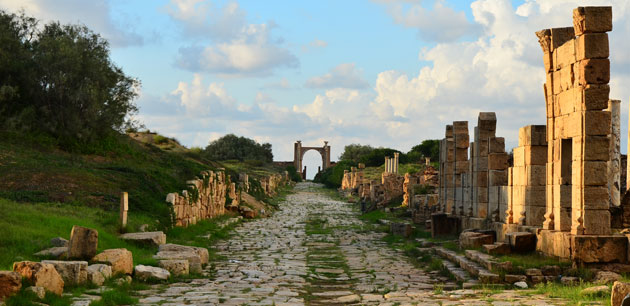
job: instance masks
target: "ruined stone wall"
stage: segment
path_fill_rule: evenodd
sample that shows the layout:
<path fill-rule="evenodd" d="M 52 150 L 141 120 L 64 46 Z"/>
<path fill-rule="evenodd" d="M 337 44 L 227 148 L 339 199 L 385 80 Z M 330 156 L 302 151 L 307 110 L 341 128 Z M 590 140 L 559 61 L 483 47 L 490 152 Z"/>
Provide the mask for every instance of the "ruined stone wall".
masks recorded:
<path fill-rule="evenodd" d="M 608 162 L 610 158 L 611 112 L 604 110 L 608 107 L 610 70 L 608 39 L 607 32 L 612 30 L 612 7 L 579 7 L 573 11 L 573 27 L 548 29 L 536 33 L 543 50 L 544 65 L 547 78 L 544 88 L 547 110 L 547 136 L 548 148 L 547 171 L 547 205 L 544 225 L 545 229 L 581 234 L 610 235 L 610 223 L 608 177 Z"/>
<path fill-rule="evenodd" d="M 510 224 L 516 224 L 541 227 L 544 220 L 546 195 L 546 169 L 547 155 L 546 126 L 542 125 L 532 125 L 523 127 L 519 131 L 519 146 L 514 148 L 513 161 L 514 166 L 509 168 L 509 188 L 508 207 L 506 212 L 505 223 Z"/>
<path fill-rule="evenodd" d="M 452 177 L 453 175 L 452 187 L 454 191 L 453 198 L 453 204 L 452 209 L 450 212 L 457 215 L 464 215 L 464 202 L 469 192 L 468 181 L 469 179 L 467 175 L 469 170 L 468 150 L 469 146 L 469 142 L 468 121 L 455 121 L 452 126 L 453 126 L 454 159 L 454 163 Z"/>
<path fill-rule="evenodd" d="M 359 163 L 358 167 L 352 167 L 350 171 L 344 169 L 344 176 L 343 174 L 341 189 L 344 190 L 354 190 L 358 189 L 363 182 L 364 177 L 363 170 L 365 168 L 364 164 Z"/>
<path fill-rule="evenodd" d="M 403 188 L 403 201 L 402 206 L 407 207 L 409 206 L 414 195 L 414 186 L 420 185 L 423 178 L 420 174 L 414 174 L 406 173 L 404 177 Z"/>
<path fill-rule="evenodd" d="M 417 224 L 425 224 L 427 220 L 430 220 L 433 213 L 439 212 L 438 194 L 429 194 L 425 195 L 414 195 L 410 200 L 409 206 L 408 208 L 411 213 L 413 222 Z"/>
<path fill-rule="evenodd" d="M 238 187 L 236 182 L 232 182 L 230 176 L 226 175 L 224 171 L 205 171 L 200 174 L 201 178 L 197 178 L 187 182 L 188 188 L 181 193 L 169 193 L 165 200 L 172 205 L 174 214 L 175 226 L 186 226 L 197 223 L 198 221 L 215 217 L 222 215 L 226 212 L 226 207 L 238 208 L 241 201 L 241 192 L 250 189 L 248 176 L 240 175 L 240 182 Z M 261 187 L 267 196 L 274 196 L 277 192 L 277 188 L 289 182 L 287 173 L 286 175 L 276 174 L 269 176 L 260 178 Z M 247 185 L 243 186 L 243 180 L 247 178 Z"/>

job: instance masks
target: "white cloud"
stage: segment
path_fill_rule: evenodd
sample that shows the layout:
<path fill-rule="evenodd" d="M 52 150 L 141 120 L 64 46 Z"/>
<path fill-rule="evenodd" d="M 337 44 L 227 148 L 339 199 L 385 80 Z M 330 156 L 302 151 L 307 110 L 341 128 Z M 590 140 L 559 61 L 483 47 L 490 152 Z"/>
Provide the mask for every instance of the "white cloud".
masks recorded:
<path fill-rule="evenodd" d="M 313 40 L 306 45 L 302 46 L 302 51 L 304 52 L 308 52 L 312 50 L 318 49 L 322 49 L 327 47 L 328 46 L 328 42 L 321 40 L 316 38 L 316 39 Z"/>
<path fill-rule="evenodd" d="M 30 15 L 46 22 L 51 21 L 58 21 L 62 23 L 79 23 L 84 24 L 92 30 L 106 38 L 112 46 L 119 47 L 141 45 L 144 43 L 143 37 L 133 31 L 133 27 L 130 21 L 115 20 L 114 13 L 109 0 L 92 0 L 88 1 L 78 0 L 22 0 L 18 1 L 12 0 L 0 0 L 0 9 L 4 9 L 15 13 L 23 9 L 27 15 Z"/>
<path fill-rule="evenodd" d="M 444 0 L 434 0 L 432 9 L 428 9 L 423 6 L 423 1 L 376 1 L 387 5 L 389 14 L 391 15 L 395 22 L 409 28 L 417 28 L 419 36 L 424 40 L 434 42 L 445 42 L 454 41 L 466 35 L 476 35 L 478 31 L 478 26 L 468 21 L 464 12 L 456 11 L 452 8 L 446 5 Z"/>
<path fill-rule="evenodd" d="M 194 39 L 196 43 L 192 46 L 180 48 L 178 57 L 176 62 L 179 67 L 194 72 L 207 72 L 233 76 L 263 76 L 271 74 L 274 69 L 283 67 L 293 68 L 299 65 L 298 59 L 286 48 L 282 46 L 281 39 L 273 39 L 271 32 L 276 24 L 272 22 L 257 24 L 248 24 L 246 18 L 246 12 L 240 8 L 236 1 L 228 2 L 220 9 L 216 7 L 213 2 L 201 0 L 172 0 L 167 7 L 167 13 L 182 26 L 184 34 Z"/>
<path fill-rule="evenodd" d="M 337 66 L 330 70 L 330 72 L 324 75 L 310 78 L 305 84 L 306 87 L 313 88 L 324 88 L 328 89 L 333 88 L 342 88 L 359 89 L 368 87 L 370 84 L 361 77 L 362 71 L 356 68 L 354 63 L 345 63 Z"/>

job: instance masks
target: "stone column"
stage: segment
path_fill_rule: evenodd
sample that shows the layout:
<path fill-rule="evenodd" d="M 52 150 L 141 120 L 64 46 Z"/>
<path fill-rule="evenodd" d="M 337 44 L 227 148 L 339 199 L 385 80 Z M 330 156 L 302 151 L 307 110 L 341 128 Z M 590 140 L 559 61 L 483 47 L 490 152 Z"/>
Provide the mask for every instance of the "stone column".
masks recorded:
<path fill-rule="evenodd" d="M 386 173 L 389 173 L 389 160 L 390 158 L 386 156 L 385 159 L 384 166 L 385 164 L 384 168 L 384 172 Z"/>
<path fill-rule="evenodd" d="M 464 210 L 463 195 L 465 186 L 464 185 L 465 179 L 461 178 L 466 176 L 469 167 L 468 154 L 469 140 L 468 125 L 468 121 L 454 121 L 453 126 L 454 156 L 453 178 L 454 196 L 454 201 L 453 214 L 464 215 Z"/>
<path fill-rule="evenodd" d="M 120 216 L 121 228 L 125 228 L 127 226 L 128 216 L 128 193 L 126 192 L 122 192 L 121 194 L 120 209 Z"/>
<path fill-rule="evenodd" d="M 394 154 L 394 162 L 393 173 L 398 174 L 399 158 L 399 154 L 400 153 L 396 152 Z"/>
<path fill-rule="evenodd" d="M 611 111 L 612 123 L 612 131 L 610 145 L 610 159 L 608 162 L 608 187 L 610 194 L 610 201 L 611 205 L 616 207 L 620 206 L 620 188 L 621 182 L 620 173 L 621 169 L 620 144 L 620 100 L 609 100 L 607 111 Z"/>
<path fill-rule="evenodd" d="M 431 160 L 430 157 L 425 157 L 425 166 L 430 166 L 430 164 Z"/>

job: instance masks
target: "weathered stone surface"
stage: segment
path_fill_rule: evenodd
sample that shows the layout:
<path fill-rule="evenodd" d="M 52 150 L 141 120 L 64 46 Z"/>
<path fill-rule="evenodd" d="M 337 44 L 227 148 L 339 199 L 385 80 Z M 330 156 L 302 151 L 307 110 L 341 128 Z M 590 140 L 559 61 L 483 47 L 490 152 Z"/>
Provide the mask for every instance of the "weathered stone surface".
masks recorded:
<path fill-rule="evenodd" d="M 54 266 L 50 264 L 26 261 L 18 262 L 13 264 L 13 271 L 18 272 L 21 276 L 29 281 L 36 286 L 40 286 L 53 293 L 59 295 L 63 294 L 64 283 L 63 279 L 56 270 Z"/>
<path fill-rule="evenodd" d="M 84 284 L 87 280 L 87 269 L 88 263 L 85 261 L 63 261 L 49 260 L 45 260 L 41 263 L 53 265 L 64 281 L 65 285 L 79 285 Z"/>
<path fill-rule="evenodd" d="M 391 233 L 394 235 L 397 235 L 405 237 L 410 237 L 413 232 L 413 228 L 411 224 L 405 223 L 391 223 L 390 226 Z"/>
<path fill-rule="evenodd" d="M 580 291 L 581 296 L 582 295 L 594 295 L 607 294 L 611 292 L 611 288 L 605 285 L 600 285 L 602 286 L 595 286 L 586 288 Z"/>
<path fill-rule="evenodd" d="M 164 244 L 159 247 L 159 252 L 166 251 L 194 252 L 199 256 L 201 264 L 204 265 L 208 263 L 209 259 L 209 254 L 207 248 L 189 246 L 174 244 Z"/>
<path fill-rule="evenodd" d="M 52 248 L 46 249 L 41 251 L 34 254 L 33 255 L 41 257 L 45 257 L 60 258 L 67 257 L 67 255 L 68 247 L 54 247 Z"/>
<path fill-rule="evenodd" d="M 0 271 L 0 301 L 15 294 L 21 290 L 22 284 L 22 278 L 20 274 L 16 272 L 6 271 Z"/>
<path fill-rule="evenodd" d="M 483 245 L 483 249 L 487 254 L 492 255 L 506 255 L 511 253 L 511 250 L 509 245 L 510 244 L 501 242 L 499 243 L 491 244 L 487 244 Z"/>
<path fill-rule="evenodd" d="M 111 266 L 104 264 L 92 264 L 87 267 L 88 282 L 95 285 L 100 286 L 104 283 L 106 279 L 110 278 L 112 275 L 112 270 Z"/>
<path fill-rule="evenodd" d="M 159 266 L 164 269 L 168 270 L 171 274 L 176 275 L 188 275 L 189 273 L 189 262 L 186 260 L 162 260 L 159 262 Z"/>
<path fill-rule="evenodd" d="M 158 246 L 166 243 L 166 235 L 161 231 L 157 231 L 155 232 L 145 232 L 127 233 L 120 236 L 121 239 L 134 242 L 140 244 Z"/>
<path fill-rule="evenodd" d="M 196 252 L 192 251 L 160 251 L 152 257 L 161 261 L 164 260 L 185 260 L 189 262 L 189 271 L 192 273 L 201 273 L 202 269 L 202 260 L 200 256 Z"/>
<path fill-rule="evenodd" d="M 613 284 L 611 292 L 611 305 L 614 306 L 620 306 L 622 302 L 626 295 L 630 294 L 630 283 L 617 281 Z"/>
<path fill-rule="evenodd" d="M 572 255 L 573 260 L 585 263 L 605 263 L 614 262 L 623 263 L 627 261 L 628 255 L 627 256 L 628 239 L 624 236 L 602 236 L 580 235 L 571 237 Z"/>
<path fill-rule="evenodd" d="M 118 249 L 109 249 L 102 252 L 95 256 L 92 261 L 96 262 L 107 263 L 112 266 L 112 273 L 117 274 L 115 273 L 131 274 L 133 271 L 133 256 L 131 252 L 123 248 Z"/>
<path fill-rule="evenodd" d="M 518 275 L 506 274 L 504 277 L 505 282 L 508 283 L 513 284 L 517 282 L 526 282 L 527 280 L 527 276 L 523 275 Z"/>
<path fill-rule="evenodd" d="M 623 278 L 619 274 L 614 272 L 608 271 L 598 271 L 595 275 L 594 282 L 600 284 L 612 284 L 617 281 L 619 281 Z"/>
<path fill-rule="evenodd" d="M 518 253 L 526 253 L 534 251 L 536 248 L 536 237 L 533 233 L 527 232 L 514 232 L 506 234 L 506 237 L 510 245 L 512 251 Z"/>
<path fill-rule="evenodd" d="M 246 206 L 239 206 L 239 208 L 238 209 L 242 216 L 247 219 L 252 219 L 256 218 L 257 214 L 254 210 Z"/>
<path fill-rule="evenodd" d="M 54 247 L 68 247 L 69 243 L 70 242 L 66 239 L 61 237 L 55 237 L 50 240 L 51 245 Z"/>
<path fill-rule="evenodd" d="M 528 287 L 527 283 L 524 281 L 521 281 L 514 283 L 514 287 L 515 286 L 518 288 L 523 289 L 527 289 Z"/>
<path fill-rule="evenodd" d="M 488 235 L 476 232 L 462 232 L 459 237 L 459 243 L 460 247 L 464 249 L 473 248 L 479 248 L 483 245 L 490 244 L 494 243 L 494 238 L 490 235 Z"/>
<path fill-rule="evenodd" d="M 134 277 L 140 280 L 145 281 L 151 279 L 163 280 L 167 280 L 170 276 L 170 272 L 162 268 L 142 265 L 137 265 L 134 269 Z"/>
<path fill-rule="evenodd" d="M 27 288 L 24 290 L 34 293 L 39 299 L 43 299 L 45 296 L 46 292 L 45 288 L 38 286 L 31 286 Z"/>
<path fill-rule="evenodd" d="M 549 265 L 551 266 L 545 266 L 541 267 L 541 271 L 543 275 L 548 276 L 556 276 L 561 274 L 562 273 L 562 269 L 558 266 L 554 265 Z"/>
<path fill-rule="evenodd" d="M 579 282 L 579 278 L 578 277 L 564 276 L 562 278 L 561 276 L 560 282 L 565 285 L 574 285 L 578 283 Z"/>
<path fill-rule="evenodd" d="M 93 257 L 97 253 L 98 241 L 98 233 L 96 230 L 79 226 L 73 226 L 71 233 L 71 237 L 68 246 L 68 258 L 75 259 L 89 259 Z"/>

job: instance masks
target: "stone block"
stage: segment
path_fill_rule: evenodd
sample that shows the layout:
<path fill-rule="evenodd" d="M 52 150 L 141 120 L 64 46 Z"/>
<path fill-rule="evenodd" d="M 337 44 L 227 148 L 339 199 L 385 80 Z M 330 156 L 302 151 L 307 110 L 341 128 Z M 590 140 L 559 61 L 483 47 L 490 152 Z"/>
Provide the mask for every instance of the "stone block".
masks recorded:
<path fill-rule="evenodd" d="M 8 271 L 0 271 L 0 301 L 1 301 L 8 297 L 12 296 L 20 291 L 22 284 L 22 278 L 20 274 L 16 272 Z"/>
<path fill-rule="evenodd" d="M 155 232 L 145 232 L 127 233 L 120 236 L 120 238 L 124 240 L 129 241 L 140 244 L 152 246 L 158 246 L 166 243 L 166 235 L 161 231 L 157 231 Z"/>
<path fill-rule="evenodd" d="M 496 131 L 496 124 L 497 120 L 496 115 L 494 112 L 480 112 L 478 118 L 477 128 L 481 131 Z"/>
<path fill-rule="evenodd" d="M 611 294 L 611 306 L 621 306 L 624 299 L 629 293 L 630 295 L 630 283 L 615 281 L 612 287 Z"/>
<path fill-rule="evenodd" d="M 585 86 L 589 84 L 608 84 L 610 80 L 610 63 L 609 59 L 585 59 L 578 62 L 575 66 L 575 72 L 580 86 Z"/>
<path fill-rule="evenodd" d="M 573 163 L 573 173 L 575 182 L 580 182 L 579 176 L 583 176 L 583 182 L 584 186 L 603 186 L 607 184 L 607 162 L 603 161 L 584 161 L 581 168 L 579 163 Z M 575 179 L 575 175 L 578 175 L 578 179 Z M 584 172 L 580 172 L 581 169 Z"/>
<path fill-rule="evenodd" d="M 63 279 L 56 270 L 54 266 L 50 264 L 26 261 L 18 262 L 13 264 L 13 271 L 19 273 L 21 277 L 26 279 L 35 286 L 43 287 L 47 291 L 51 292 L 57 295 L 61 295 L 63 293 L 64 283 Z"/>
<path fill-rule="evenodd" d="M 93 257 L 97 253 L 98 239 L 98 233 L 96 230 L 79 226 L 73 226 L 71 233 L 71 237 L 68 246 L 68 258 L 75 259 L 89 259 Z"/>
<path fill-rule="evenodd" d="M 494 244 L 494 237 L 491 235 L 484 234 L 476 232 L 468 231 L 470 232 L 462 232 L 459 237 L 459 242 L 460 248 L 465 249 L 473 249 L 480 248 L 484 245 L 489 244 Z"/>
<path fill-rule="evenodd" d="M 505 139 L 502 137 L 492 137 L 490 138 L 489 139 L 488 148 L 488 152 L 491 153 L 501 153 L 505 152 Z"/>
<path fill-rule="evenodd" d="M 454 236 L 459 234 L 461 231 L 461 221 L 459 218 L 450 216 L 444 213 L 437 213 L 431 215 L 431 231 L 432 237 Z"/>
<path fill-rule="evenodd" d="M 188 275 L 189 273 L 189 262 L 186 260 L 162 260 L 158 263 L 160 267 L 167 270 L 173 275 L 181 276 L 182 275 Z"/>
<path fill-rule="evenodd" d="M 469 147 L 469 136 L 466 132 L 466 134 L 455 134 L 455 135 L 454 139 L 456 148 L 461 149 L 465 149 Z"/>
<path fill-rule="evenodd" d="M 505 255 L 510 254 L 511 251 L 508 243 L 500 242 L 496 243 L 483 245 L 483 249 L 487 254 L 495 256 L 500 255 Z"/>
<path fill-rule="evenodd" d="M 61 276 L 64 281 L 64 285 L 73 285 L 73 286 L 85 284 L 88 279 L 88 271 L 87 273 L 88 261 L 65 261 L 49 260 L 45 260 L 41 262 L 44 264 L 50 264 L 54 266 L 56 270 Z"/>
<path fill-rule="evenodd" d="M 612 31 L 612 7 L 608 6 L 602 6 L 598 7 L 592 6 L 587 7 L 579 7 L 573 10 L 573 21 L 574 31 L 577 36 L 587 33 L 600 33 Z"/>
<path fill-rule="evenodd" d="M 524 146 L 524 161 L 525 165 L 545 165 L 547 161 L 547 146 Z"/>
<path fill-rule="evenodd" d="M 115 275 L 116 273 L 131 274 L 133 271 L 133 257 L 131 252 L 123 248 L 118 249 L 109 249 L 105 250 L 94 257 L 91 261 L 106 263 L 112 266 L 112 271 Z"/>
<path fill-rule="evenodd" d="M 532 186 L 546 186 L 546 165 L 528 165 L 525 167 L 526 181 L 525 185 Z"/>
<path fill-rule="evenodd" d="M 581 97 L 582 103 L 582 110 L 599 110 L 606 109 L 608 105 L 609 96 L 610 88 L 608 84 L 600 85 L 591 84 L 584 87 L 583 92 Z"/>
<path fill-rule="evenodd" d="M 576 44 L 577 60 L 597 58 L 609 58 L 609 44 L 608 35 L 605 33 L 588 33 L 579 36 L 576 38 L 577 40 Z"/>
<path fill-rule="evenodd" d="M 453 137 L 455 137 L 459 134 L 468 134 L 468 121 L 454 121 L 452 125 L 453 129 Z"/>
<path fill-rule="evenodd" d="M 572 260 L 582 263 L 613 263 L 611 262 L 623 263 L 627 262 L 627 254 L 628 240 L 625 236 L 579 235 L 575 235 L 571 237 Z"/>
<path fill-rule="evenodd" d="M 526 253 L 534 251 L 536 248 L 536 235 L 529 232 L 514 232 L 512 233 L 507 233 L 506 237 L 511 248 L 512 252 L 519 253 Z"/>
<path fill-rule="evenodd" d="M 106 279 L 109 279 L 112 275 L 112 270 L 111 266 L 103 264 L 92 264 L 87 267 L 88 282 L 98 286 L 102 286 Z"/>
<path fill-rule="evenodd" d="M 583 152 L 581 159 L 591 161 L 608 161 L 610 158 L 610 138 L 607 136 L 586 136 L 583 138 L 577 138 L 573 140 L 574 148 L 582 148 Z M 573 154 L 573 160 L 580 160 L 579 154 Z"/>
<path fill-rule="evenodd" d="M 611 231 L 610 225 L 611 221 L 610 211 L 608 209 L 602 210 L 587 209 L 583 209 L 581 215 L 582 219 L 583 233 L 578 234 L 591 235 L 610 235 Z"/>
<path fill-rule="evenodd" d="M 413 228 L 410 224 L 404 223 L 398 223 L 394 222 L 390 224 L 390 230 L 393 235 L 398 235 L 404 237 L 409 237 L 411 236 L 413 232 Z"/>
<path fill-rule="evenodd" d="M 55 247 L 47 249 L 41 251 L 34 254 L 33 255 L 40 257 L 54 258 L 58 259 L 62 258 L 67 257 L 68 249 L 68 247 Z"/>
<path fill-rule="evenodd" d="M 170 272 L 162 268 L 155 267 L 142 265 L 137 265 L 134 269 L 134 277 L 140 280 L 144 281 L 153 279 L 154 280 L 167 280 L 170 276 Z"/>
<path fill-rule="evenodd" d="M 542 225 L 544 221 L 544 216 L 546 212 L 546 207 L 542 207 L 536 206 L 528 205 L 525 207 L 526 215 L 526 225 L 529 226 L 538 226 L 538 227 L 542 226 Z"/>
<path fill-rule="evenodd" d="M 546 135 L 546 125 L 529 125 L 519 129 L 519 146 L 547 146 Z"/>
<path fill-rule="evenodd" d="M 557 71 L 563 68 L 571 65 L 576 62 L 575 44 L 575 40 L 572 39 L 567 41 L 560 46 L 553 52 L 553 56 L 555 69 Z M 554 89 L 554 93 L 558 93 L 555 91 Z"/>
<path fill-rule="evenodd" d="M 69 241 L 68 240 L 61 237 L 55 237 L 50 240 L 51 245 L 54 247 L 68 247 L 69 243 Z"/>
<path fill-rule="evenodd" d="M 488 178 L 489 172 L 487 171 L 477 171 L 479 172 L 474 172 L 476 173 L 475 186 L 478 187 L 488 187 L 488 183 L 489 176 Z"/>
<path fill-rule="evenodd" d="M 513 166 L 516 167 L 520 167 L 525 166 L 525 150 L 524 146 L 518 146 L 520 147 L 515 147 L 513 150 Z"/>
<path fill-rule="evenodd" d="M 508 160 L 509 156 L 505 153 L 490 153 L 488 156 L 488 169 L 491 170 L 504 170 L 508 168 Z"/>
<path fill-rule="evenodd" d="M 582 193 L 579 198 L 583 201 L 583 205 L 584 209 L 599 209 L 604 210 L 609 209 L 609 189 L 605 186 L 586 186 L 583 188 L 575 188 L 573 192 L 577 192 Z"/>
<path fill-rule="evenodd" d="M 584 114 L 584 121 L 583 123 L 584 127 L 585 135 L 597 135 L 606 136 L 612 133 L 612 121 L 611 112 L 607 111 L 585 111 Z"/>

